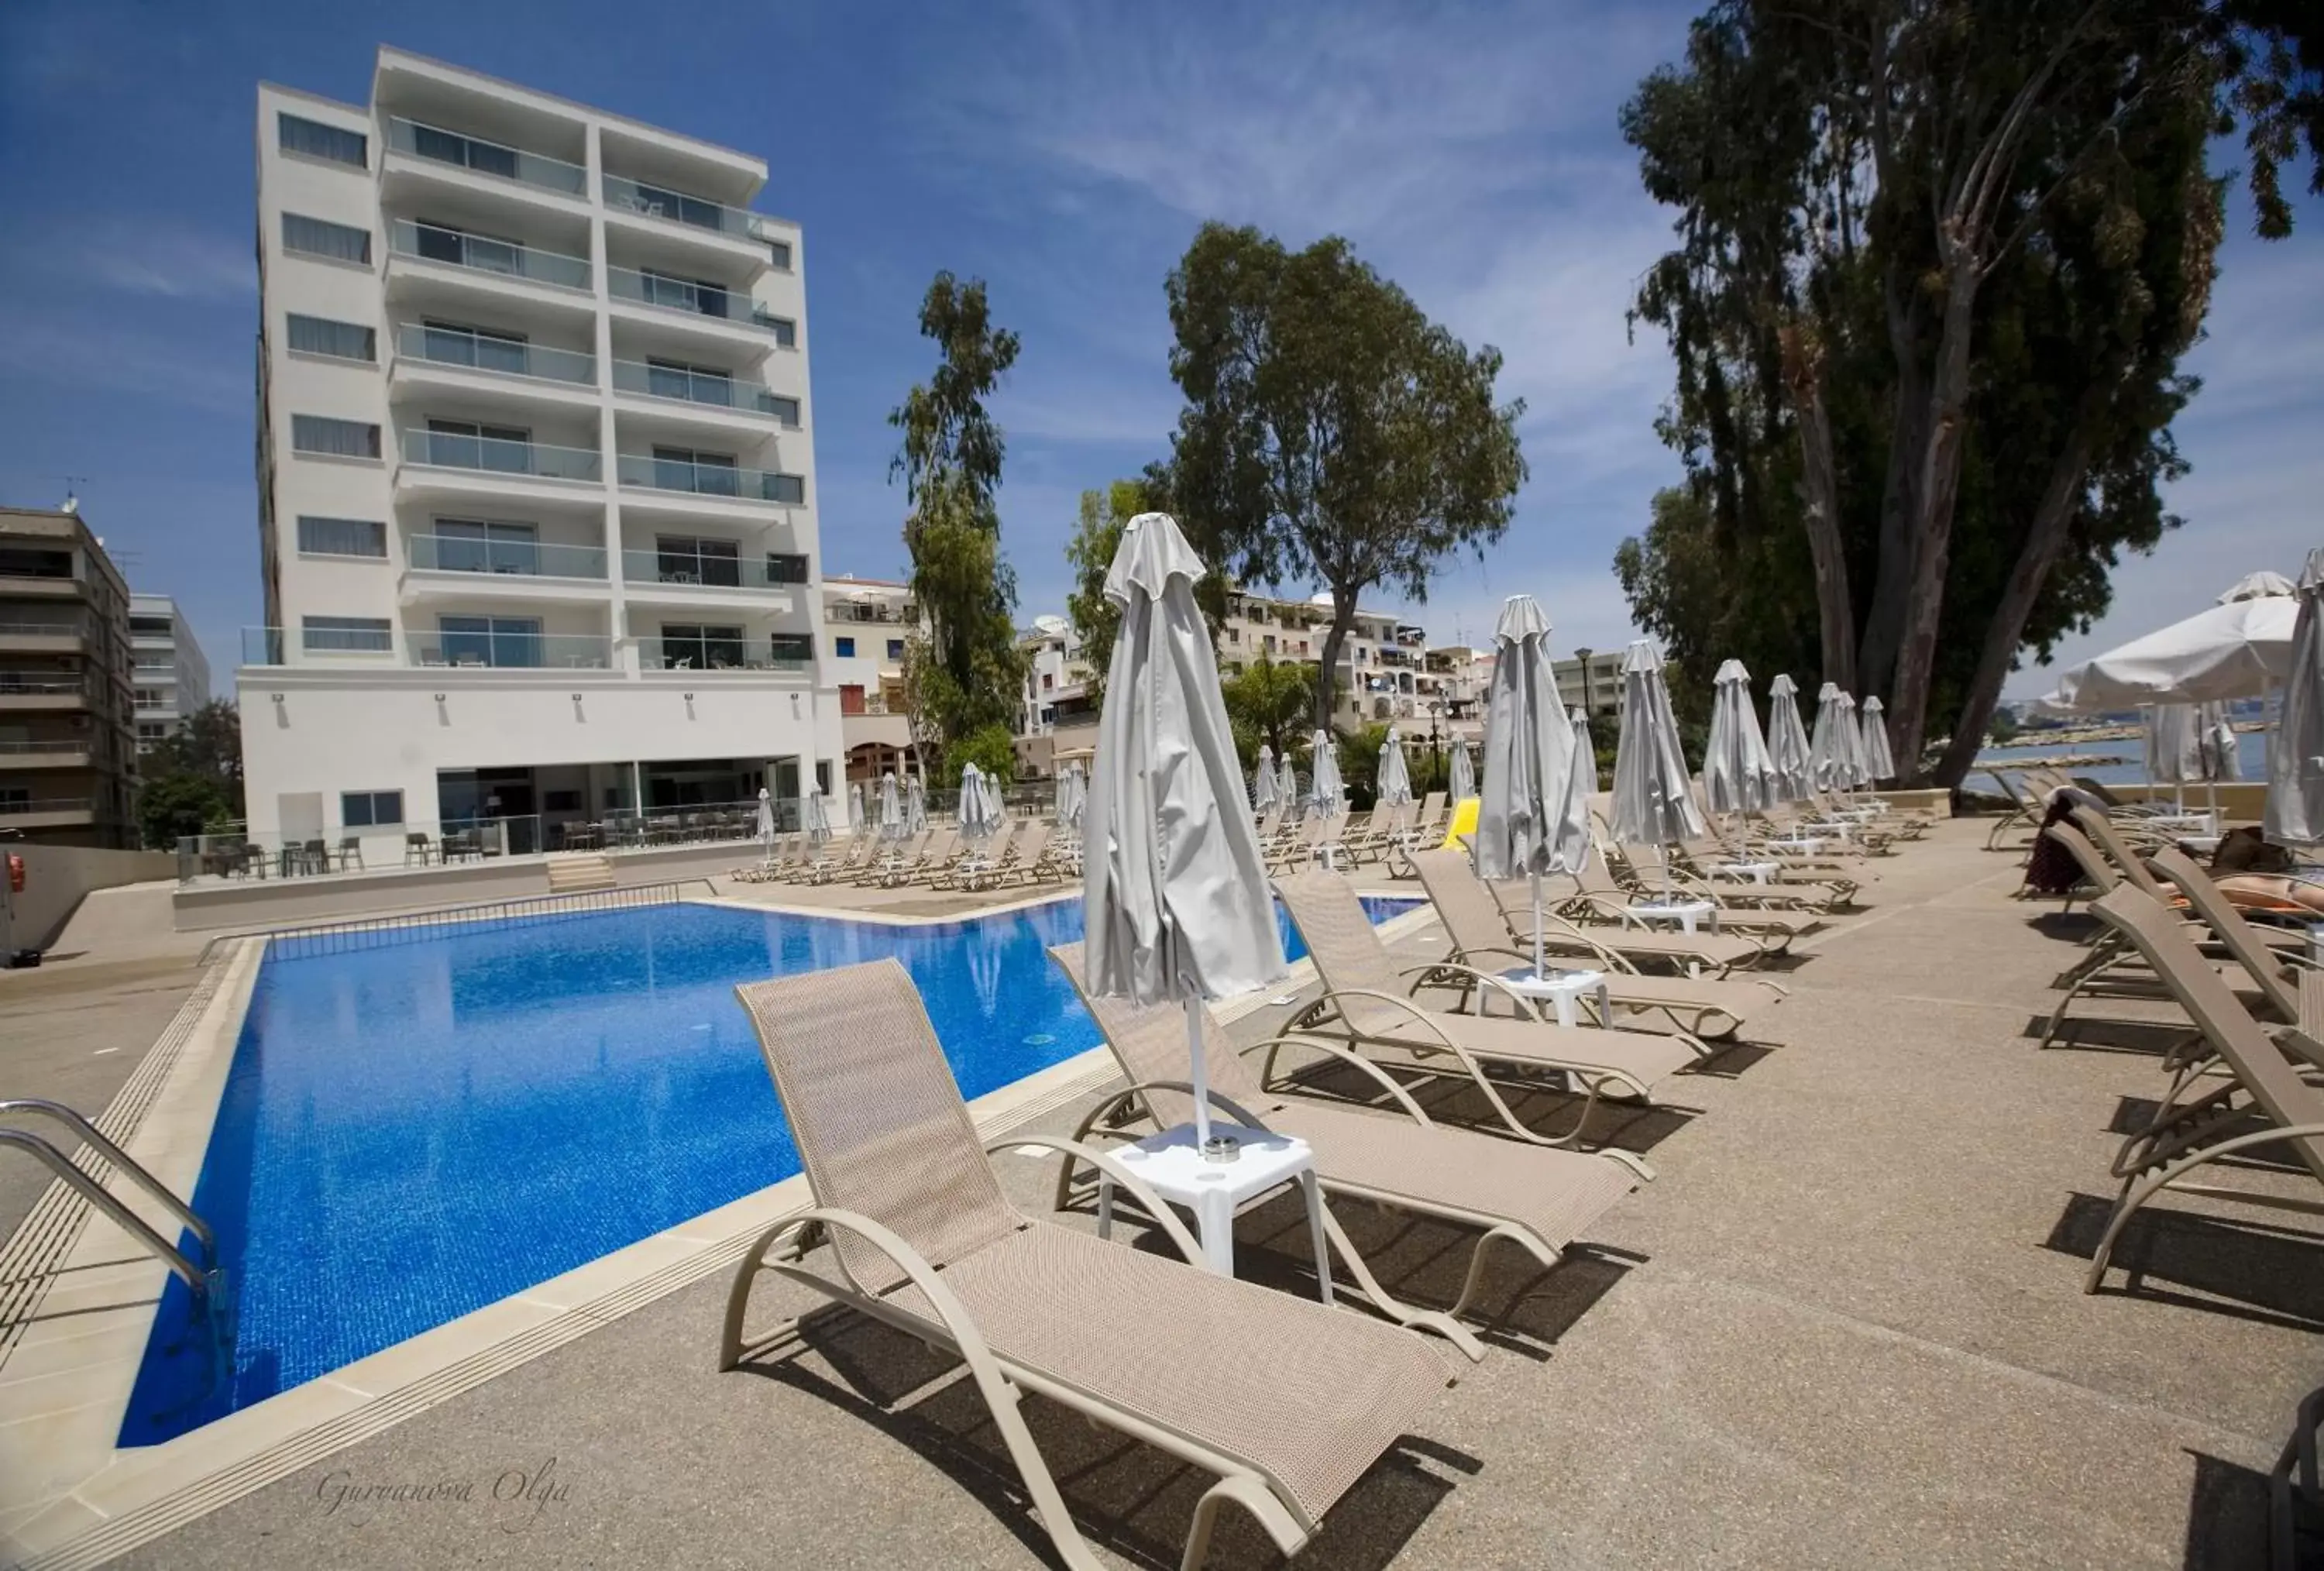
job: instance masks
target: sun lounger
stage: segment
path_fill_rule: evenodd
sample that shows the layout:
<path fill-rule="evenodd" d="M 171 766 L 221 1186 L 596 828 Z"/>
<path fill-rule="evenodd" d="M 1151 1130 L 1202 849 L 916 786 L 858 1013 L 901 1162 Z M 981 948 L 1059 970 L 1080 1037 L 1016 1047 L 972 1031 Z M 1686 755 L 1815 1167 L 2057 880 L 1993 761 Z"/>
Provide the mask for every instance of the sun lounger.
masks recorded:
<path fill-rule="evenodd" d="M 1625 919 L 1623 913 L 1641 898 L 1651 898 L 1648 891 L 1628 888 L 1609 867 L 1601 845 L 1586 858 L 1582 869 L 1572 877 L 1572 892 L 1558 907 L 1561 914 L 1580 924 L 1611 924 L 1628 929 L 1645 925 Z M 1794 935 L 1786 930 L 1775 930 L 1738 923 L 1730 927 L 1722 910 L 1720 931 L 1680 935 L 1688 938 L 1723 938 L 1750 945 L 1763 956 L 1779 955 L 1787 948 Z"/>
<path fill-rule="evenodd" d="M 1152 1192 L 1111 1154 L 1039 1135 L 1012 1134 L 998 1144 L 1052 1146 L 1096 1166 L 1148 1207 L 1187 1264 L 1022 1214 L 1002 1196 L 927 1017 L 903 967 L 892 958 L 741 987 L 813 1191 L 813 1206 L 763 1234 L 744 1256 L 729 1296 L 720 1352 L 721 1369 L 800 1346 L 798 1320 L 745 1342 L 749 1292 L 762 1270 L 780 1274 L 963 1361 L 1060 1560 L 1079 1571 L 1102 1565 L 1078 1530 L 1018 1406 L 1029 1391 L 1218 1477 L 1194 1507 L 1183 1566 L 1200 1565 L 1221 1505 L 1241 1504 L 1286 1557 L 1305 1547 L 1335 1502 L 1423 1418 L 1450 1380 L 1443 1355 L 1405 1330 L 1207 1271 L 1194 1240 Z M 828 1271 L 811 1268 L 806 1258 L 821 1235 L 830 1238 Z"/>
<path fill-rule="evenodd" d="M 1566 1246 L 1652 1173 L 1639 1159 L 1621 1151 L 1591 1154 L 1530 1148 L 1477 1132 L 1434 1124 L 1394 1079 L 1344 1048 L 1303 1038 L 1300 1046 L 1331 1053 L 1378 1083 L 1388 1103 L 1379 1112 L 1277 1095 L 1266 1090 L 1241 1057 L 1268 1044 L 1237 1049 L 1205 1008 L 1204 1052 L 1213 1102 L 1237 1123 L 1300 1138 L 1312 1146 L 1319 1184 L 1332 1196 L 1351 1197 L 1484 1230 L 1471 1250 L 1466 1281 L 1450 1313 L 1457 1317 L 1473 1303 L 1492 1243 L 1506 1239 L 1548 1268 L 1561 1264 Z M 1138 1006 L 1124 999 L 1092 997 L 1085 990 L 1080 944 L 1050 950 L 1082 995 L 1130 1085 L 1101 1103 L 1082 1121 L 1072 1139 L 1137 1138 L 1139 1123 L 1156 1131 L 1193 1121 L 1185 1011 L 1177 1005 Z M 1329 1215 L 1326 1233 L 1364 1294 L 1386 1313 L 1409 1325 L 1420 1317 L 1387 1294 Z M 1065 1205 L 1076 1167 L 1069 1156 L 1059 1181 L 1058 1205 Z"/>
<path fill-rule="evenodd" d="M 2165 1120 L 2133 1141 L 2116 1168 L 2124 1183 L 2087 1275 L 2086 1292 L 2098 1290 L 2124 1228 L 2146 1203 L 2165 1190 L 2324 1215 L 2324 1201 L 2188 1180 L 2190 1175 L 2226 1157 L 2268 1146 L 2284 1146 L 2286 1155 L 2319 1184 L 2324 1184 L 2324 1090 L 2303 1077 L 2192 946 L 2174 915 L 2146 894 L 2126 885 L 2095 901 L 2091 910 L 2134 945 L 2196 1024 L 2248 1104 L 2239 1108 L 2211 1107 L 2206 1112 L 2255 1114 L 2266 1126 L 2248 1132 L 2226 1132 L 2244 1125 L 2216 1116 Z"/>
<path fill-rule="evenodd" d="M 1579 1139 L 1599 1098 L 1608 1091 L 1649 1102 L 1663 1080 L 1711 1055 L 1702 1041 L 1683 1032 L 1665 1034 L 1599 1026 L 1567 1027 L 1538 1019 L 1500 977 L 1468 971 L 1479 987 L 1499 993 L 1517 1005 L 1519 1018 L 1493 1018 L 1430 1010 L 1411 1000 L 1404 978 L 1452 969 L 1443 962 L 1399 968 L 1369 920 L 1351 886 L 1338 873 L 1314 872 L 1277 879 L 1276 888 L 1305 942 L 1324 989 L 1291 1023 L 1291 1030 L 1340 1036 L 1366 1055 L 1432 1075 L 1468 1080 L 1482 1094 L 1510 1134 L 1544 1144 L 1565 1144 Z M 1484 1061 L 1556 1073 L 1582 1086 L 1586 1099 L 1572 1130 L 1554 1139 L 1541 1135 L 1517 1119 L 1481 1066 Z M 1270 1077 L 1277 1055 L 1270 1051 L 1266 1075 Z"/>
<path fill-rule="evenodd" d="M 1545 952 L 1566 955 L 1618 955 L 1634 968 L 1723 977 L 1762 963 L 1769 949 L 1748 935 L 1633 927 L 1600 918 L 1580 923 L 1560 911 L 1574 899 L 1572 881 L 1564 875 L 1545 882 L 1545 907 L 1540 931 Z M 1487 884 L 1521 947 L 1530 953 L 1535 930 L 1529 885 L 1518 880 Z"/>
<path fill-rule="evenodd" d="M 1770 978 L 1747 977 L 1732 980 L 1646 975 L 1617 950 L 1592 945 L 1593 966 L 1604 975 L 1609 1002 L 1618 1012 L 1662 1014 L 1674 1025 L 1699 1038 L 1734 1037 L 1755 1010 L 1787 991 Z M 1447 958 L 1467 967 L 1490 972 L 1514 966 L 1530 969 L 1532 956 L 1528 934 L 1523 947 L 1488 886 L 1476 878 L 1466 852 L 1437 850 L 1419 854 L 1414 859 L 1420 880 L 1447 932 L 1452 947 Z M 1467 994 L 1474 986 L 1456 973 L 1447 973 Z M 1611 1023 L 1645 1024 L 1618 1015 Z"/>
<path fill-rule="evenodd" d="M 1625 905 L 1661 899 L 1666 888 L 1681 898 L 1711 901 L 1715 909 L 1718 929 L 1763 936 L 1778 948 L 1826 925 L 1822 914 L 1765 909 L 1738 898 L 1752 886 L 1717 885 L 1690 873 L 1682 855 L 1674 855 L 1665 868 L 1661 849 L 1624 844 L 1600 843 L 1600 855 L 1591 859 L 1605 884 L 1612 885 Z M 1583 888 L 1592 887 L 1586 874 Z"/>

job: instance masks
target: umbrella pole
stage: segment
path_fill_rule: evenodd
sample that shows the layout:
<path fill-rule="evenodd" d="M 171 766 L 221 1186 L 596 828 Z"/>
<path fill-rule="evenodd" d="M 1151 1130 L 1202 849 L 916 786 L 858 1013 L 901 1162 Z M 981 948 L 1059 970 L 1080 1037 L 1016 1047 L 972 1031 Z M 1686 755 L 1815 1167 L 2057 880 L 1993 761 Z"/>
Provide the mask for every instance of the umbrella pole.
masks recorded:
<path fill-rule="evenodd" d="M 1534 975 L 1537 979 L 1544 975 L 1544 944 L 1543 938 L 1544 907 L 1541 874 L 1536 867 L 1531 873 L 1531 890 L 1533 911 L 1533 945 Z M 1480 1012 L 1482 1000 L 1480 995 Z"/>
<path fill-rule="evenodd" d="M 1190 1067 L 1190 1083 L 1194 1104 L 1194 1132 L 1197 1152 L 1204 1161 L 1220 1162 L 1233 1160 L 1235 1142 L 1231 1137 L 1213 1137 L 1203 1025 L 1203 1003 L 1189 981 L 1185 1003 Z"/>

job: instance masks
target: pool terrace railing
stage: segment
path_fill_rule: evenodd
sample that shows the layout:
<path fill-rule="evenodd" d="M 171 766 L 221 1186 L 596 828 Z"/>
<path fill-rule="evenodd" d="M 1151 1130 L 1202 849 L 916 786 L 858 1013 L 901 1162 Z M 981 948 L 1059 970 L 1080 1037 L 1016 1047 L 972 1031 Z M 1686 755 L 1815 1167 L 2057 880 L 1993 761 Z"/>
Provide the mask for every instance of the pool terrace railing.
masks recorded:
<path fill-rule="evenodd" d="M 610 911 L 677 904 L 684 899 L 680 883 L 663 883 L 568 894 L 547 895 L 393 914 L 221 937 L 267 938 L 270 958 L 306 958 L 351 953 L 439 938 L 450 929 L 488 926 L 496 929 L 540 924 Z"/>

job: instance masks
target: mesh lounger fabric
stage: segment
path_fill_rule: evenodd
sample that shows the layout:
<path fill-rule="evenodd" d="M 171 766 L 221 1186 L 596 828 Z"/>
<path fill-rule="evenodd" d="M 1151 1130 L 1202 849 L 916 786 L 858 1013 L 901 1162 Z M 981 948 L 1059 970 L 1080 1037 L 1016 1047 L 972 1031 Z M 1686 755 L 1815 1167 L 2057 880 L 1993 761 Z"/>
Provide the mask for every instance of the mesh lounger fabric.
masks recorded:
<path fill-rule="evenodd" d="M 1486 956 L 1485 951 L 1518 949 L 1503 913 L 1489 890 L 1476 879 L 1463 853 L 1437 850 L 1413 857 L 1421 881 L 1457 950 L 1482 957 L 1470 963 L 1487 972 L 1509 965 L 1508 955 Z M 1754 1008 L 1767 1002 L 1766 990 L 1755 984 L 1677 976 L 1645 976 L 1609 969 L 1602 972 L 1610 999 L 1617 1006 L 1717 1012 L 1731 1021 L 1730 1030 L 1741 1029 Z"/>
<path fill-rule="evenodd" d="M 1410 1333 L 1028 1217 L 1003 1197 L 923 1007 L 903 966 L 890 959 L 746 985 L 737 991 L 752 1019 L 817 1204 L 860 1212 L 895 1231 L 944 1273 L 997 1357 L 1262 1469 L 1316 1520 L 1431 1404 L 1448 1380 L 1442 1356 Z M 834 1229 L 841 1265 L 858 1287 L 933 1321 L 929 1306 L 876 1250 Z"/>
<path fill-rule="evenodd" d="M 1553 1250 L 1561 1251 L 1637 1184 L 1636 1172 L 1606 1157 L 1517 1144 L 1465 1130 L 1418 1123 L 1400 1114 L 1372 1113 L 1278 1096 L 1266 1091 L 1205 1008 L 1204 1014 L 1204 1050 L 1212 1087 L 1260 1118 L 1268 1129 L 1309 1141 L 1321 1181 L 1402 1197 L 1415 1211 L 1452 1210 L 1512 1222 L 1527 1228 Z M 1188 1069 L 1184 1010 L 1176 1005 L 1141 1006 L 1121 999 L 1084 996 L 1118 1060 L 1134 1082 L 1184 1082 Z M 1192 1097 L 1171 1090 L 1141 1092 L 1158 1125 L 1167 1127 L 1192 1120 Z M 1051 951 L 1079 988 L 1082 983 L 1079 945 Z"/>
<path fill-rule="evenodd" d="M 1568 1027 L 1526 1019 L 1492 1019 L 1400 1006 L 1383 999 L 1348 997 L 1334 1002 L 1347 1030 L 1366 1043 L 1442 1052 L 1442 1043 L 1428 1028 L 1433 1025 L 1475 1057 L 1576 1071 L 1618 1071 L 1646 1086 L 1698 1060 L 1692 1048 L 1667 1035 L 1597 1027 Z M 1349 883 L 1336 873 L 1320 872 L 1279 878 L 1276 884 L 1328 991 L 1364 990 L 1402 998 L 1405 991 L 1394 964 Z"/>

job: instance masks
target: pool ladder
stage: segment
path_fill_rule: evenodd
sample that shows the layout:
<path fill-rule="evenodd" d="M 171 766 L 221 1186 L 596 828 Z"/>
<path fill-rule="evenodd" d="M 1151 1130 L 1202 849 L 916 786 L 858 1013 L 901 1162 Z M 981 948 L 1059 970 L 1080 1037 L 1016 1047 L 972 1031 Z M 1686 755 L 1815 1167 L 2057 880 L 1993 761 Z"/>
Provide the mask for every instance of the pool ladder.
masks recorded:
<path fill-rule="evenodd" d="M 64 1104 L 41 1098 L 0 1099 L 0 1145 L 28 1151 L 181 1280 L 190 1294 L 196 1322 L 208 1329 L 213 1382 L 222 1374 L 224 1355 L 234 1341 L 232 1299 L 212 1229 L 187 1205 L 82 1115 Z M 163 1236 L 50 1141 L 8 1122 L 25 1114 L 42 1116 L 60 1123 L 99 1154 L 119 1174 L 156 1200 L 190 1233 L 198 1248 L 200 1264 Z"/>

